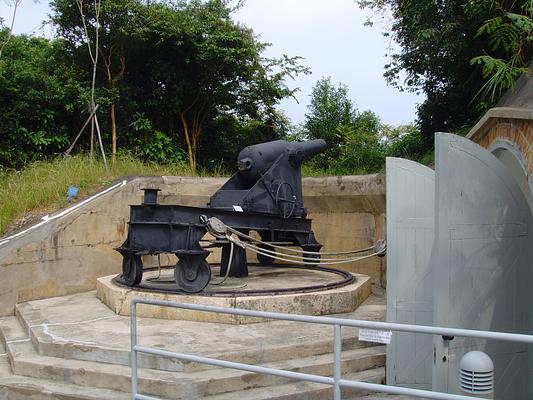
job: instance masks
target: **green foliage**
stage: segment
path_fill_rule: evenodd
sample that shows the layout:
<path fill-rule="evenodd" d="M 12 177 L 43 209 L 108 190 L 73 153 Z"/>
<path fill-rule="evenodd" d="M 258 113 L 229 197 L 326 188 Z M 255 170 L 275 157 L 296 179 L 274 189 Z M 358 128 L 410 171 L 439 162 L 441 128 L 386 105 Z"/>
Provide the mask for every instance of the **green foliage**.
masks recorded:
<path fill-rule="evenodd" d="M 533 61 L 533 0 L 527 0 L 520 5 L 515 2 L 508 4 L 504 2 L 496 2 L 491 5 L 500 15 L 488 20 L 478 29 L 477 36 L 488 38 L 488 49 L 483 50 L 488 54 L 473 57 L 470 64 L 482 66 L 482 73 L 487 82 L 480 90 L 481 97 L 488 97 L 494 99 L 513 86 L 519 75 L 531 73 L 529 66 Z M 483 2 L 482 0 L 471 0 L 468 6 L 475 12 Z"/>
<path fill-rule="evenodd" d="M 244 120 L 262 120 L 266 123 L 277 117 L 275 107 L 281 99 L 292 95 L 295 91 L 285 86 L 285 78 L 307 71 L 298 64 L 298 58 L 284 57 L 278 60 L 265 59 L 261 55 L 267 45 L 258 41 L 250 30 L 232 21 L 228 7 L 223 2 L 214 0 L 205 2 L 195 1 L 173 4 L 152 3 L 147 6 L 142 16 L 141 40 L 151 45 L 136 49 L 135 59 L 143 58 L 142 73 L 137 75 L 136 65 L 131 68 L 132 73 L 125 79 L 137 79 L 129 84 L 142 85 L 149 108 L 145 114 L 149 116 L 154 115 L 154 126 L 158 129 L 177 133 L 187 150 L 191 168 L 195 169 L 197 153 L 206 129 L 212 122 L 225 115 L 232 115 Z"/>
<path fill-rule="evenodd" d="M 349 170 L 351 174 L 356 173 L 365 173 L 376 172 L 382 169 L 384 164 L 384 147 L 379 138 L 381 123 L 375 114 L 369 111 L 365 111 L 356 118 L 352 126 L 346 128 L 344 133 L 345 143 L 338 159 L 331 165 L 340 172 Z"/>
<path fill-rule="evenodd" d="M 219 116 L 207 124 L 199 148 L 199 162 L 209 171 L 219 171 L 220 169 L 230 171 L 234 171 L 236 166 L 236 157 L 240 150 L 247 146 L 263 142 L 275 140 L 283 138 L 288 131 L 288 122 L 283 115 L 277 115 L 270 120 L 262 116 L 255 118 L 240 119 L 233 115 L 226 114 Z"/>
<path fill-rule="evenodd" d="M 490 97 L 490 99 L 494 99 L 501 95 L 506 90 L 514 86 L 516 79 L 523 74 L 529 74 L 530 72 L 528 68 L 515 65 L 516 60 L 512 59 L 508 60 L 498 59 L 487 55 L 474 57 L 471 61 L 472 64 L 480 64 L 483 68 L 482 76 L 488 80 L 479 91 L 483 98 Z"/>
<path fill-rule="evenodd" d="M 420 131 L 413 125 L 408 125 L 406 126 L 402 126 L 390 129 L 387 133 L 386 155 L 392 157 L 405 158 L 424 163 L 427 163 L 426 155 L 428 152 L 424 145 L 423 137 Z"/>
<path fill-rule="evenodd" d="M 365 174 L 372 172 L 383 172 L 385 157 L 399 157 L 413 160 L 426 165 L 432 165 L 434 161 L 434 151 L 425 149 L 423 136 L 417 127 L 410 125 L 395 127 L 381 125 L 379 142 L 375 140 L 375 135 L 367 134 L 357 135 L 355 140 L 350 142 L 343 152 L 338 160 L 326 168 L 321 168 L 311 162 L 304 164 L 302 170 L 303 176 L 342 175 Z"/>
<path fill-rule="evenodd" d="M 309 176 L 325 174 L 330 175 L 346 175 L 378 172 L 383 170 L 386 156 L 407 158 L 426 163 L 432 163 L 432 158 L 427 149 L 423 135 L 419 129 L 412 125 L 393 127 L 382 124 L 377 115 L 370 111 L 358 112 L 353 102 L 349 99 L 347 86 L 341 84 L 334 86 L 329 78 L 321 78 L 313 89 L 308 113 L 303 126 L 294 136 L 299 140 L 306 139 L 323 139 L 327 142 L 329 147 L 326 152 L 307 161 L 303 168 L 303 174 Z"/>
<path fill-rule="evenodd" d="M 0 65 L 0 118 L 0 165 L 11 167 L 18 167 L 37 158 L 58 152 L 69 142 L 70 134 L 69 125 L 76 117 L 80 106 L 77 95 L 82 89 L 82 84 L 78 81 L 76 68 L 64 61 L 65 49 L 61 41 L 51 42 L 42 38 L 31 38 L 24 36 L 13 36 L 5 48 Z"/>
<path fill-rule="evenodd" d="M 287 86 L 286 80 L 308 71 L 300 65 L 298 57 L 265 58 L 262 53 L 268 45 L 259 41 L 251 30 L 233 21 L 226 1 L 179 1 L 101 0 L 99 39 L 99 60 L 96 85 L 96 101 L 99 106 L 98 116 L 106 150 L 110 147 L 110 139 L 117 130 L 118 147 L 149 161 L 181 164 L 186 156 L 194 170 L 198 151 L 207 152 L 199 157 L 201 168 L 216 169 L 233 163 L 240 144 L 281 137 L 286 129 L 286 119 L 275 109 L 280 100 L 293 95 L 296 89 Z M 0 165 L 19 168 L 31 161 L 64 151 L 85 122 L 90 94 L 92 68 L 82 22 L 76 2 L 69 0 L 53 0 L 51 21 L 57 29 L 58 39 L 51 40 L 13 36 L 6 47 L 0 65 L 0 132 Z M 84 1 L 83 11 L 94 53 L 94 40 L 97 26 L 92 2 Z M 88 147 L 89 135 L 87 130 L 79 141 L 77 150 Z M 0 43 L 8 30 L 0 28 Z M 230 144 L 224 152 L 215 146 Z"/>
<path fill-rule="evenodd" d="M 318 80 L 313 89 L 309 109 L 302 130 L 298 135 L 300 138 L 319 139 L 324 139 L 328 145 L 328 149 L 323 153 L 314 157 L 308 164 L 315 168 L 337 174 L 344 173 L 352 174 L 357 173 L 373 172 L 380 169 L 384 162 L 384 155 L 382 146 L 379 138 L 381 126 L 379 119 L 373 112 L 367 111 L 359 113 L 353 103 L 348 96 L 348 88 L 342 84 L 335 86 L 329 77 Z"/>
<path fill-rule="evenodd" d="M 357 116 L 357 110 L 348 96 L 348 89 L 346 85 L 342 84 L 335 86 L 332 82 L 330 77 L 324 77 L 319 80 L 313 88 L 311 95 L 311 100 L 308 106 L 308 112 L 304 123 L 302 136 L 311 139 L 324 139 L 328 146 L 327 151 L 315 157 L 313 163 L 320 168 L 327 168 L 339 157 L 344 145 L 347 140 L 347 135 L 352 134 L 352 126 Z"/>
<path fill-rule="evenodd" d="M 390 83 L 404 90 L 414 91 L 425 95 L 425 100 L 418 107 L 418 125 L 422 133 L 425 149 L 432 149 L 434 133 L 438 131 L 456 132 L 474 124 L 493 102 L 476 99 L 476 95 L 485 83 L 481 73 L 482 69 L 479 64 L 471 64 L 469 60 L 483 53 L 488 41 L 478 34 L 478 29 L 488 20 L 498 16 L 491 6 L 494 0 L 473 0 L 466 2 L 457 0 L 429 1 L 372 0 L 357 2 L 392 19 L 392 25 L 388 19 L 386 36 L 399 44 L 399 49 L 392 54 L 385 68 L 385 76 Z M 476 3 L 476 8 L 472 7 L 471 3 Z"/>
<path fill-rule="evenodd" d="M 133 134 L 128 135 L 130 142 L 128 147 L 135 155 L 148 162 L 155 162 L 161 164 L 167 164 L 186 165 L 186 154 L 170 137 L 163 132 L 154 129 L 150 120 L 140 113 L 133 114 L 133 121 L 129 124 Z"/>

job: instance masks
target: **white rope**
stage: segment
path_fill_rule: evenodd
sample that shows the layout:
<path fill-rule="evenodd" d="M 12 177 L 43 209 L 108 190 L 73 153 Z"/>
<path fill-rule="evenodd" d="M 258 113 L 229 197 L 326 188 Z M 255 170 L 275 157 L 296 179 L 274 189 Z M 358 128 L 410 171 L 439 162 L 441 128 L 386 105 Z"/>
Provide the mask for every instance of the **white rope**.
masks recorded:
<path fill-rule="evenodd" d="M 371 254 L 355 258 L 347 259 L 340 259 L 335 261 L 323 262 L 317 258 L 311 260 L 316 262 L 312 265 L 322 266 L 320 265 L 332 265 L 349 263 L 354 262 L 373 257 L 380 253 L 373 253 Z M 275 256 L 264 253 L 250 248 L 251 251 L 262 255 L 274 258 L 278 260 L 301 265 L 301 261 L 290 259 L 285 258 L 280 256 Z M 245 244 L 247 247 L 249 246 Z"/>
<path fill-rule="evenodd" d="M 156 281 L 161 281 L 161 261 L 160 254 L 157 254 L 158 264 L 158 275 L 155 277 L 147 277 L 146 280 L 147 281 L 151 282 Z"/>
<path fill-rule="evenodd" d="M 297 260 L 312 261 L 316 261 L 318 260 L 327 262 L 328 261 L 336 261 L 353 260 L 357 260 L 361 257 L 351 258 L 327 258 L 309 257 L 286 254 L 282 252 L 278 252 L 260 247 L 254 245 L 249 243 L 245 243 L 245 246 L 252 251 L 257 252 L 261 252 L 262 255 L 275 257 L 276 256 L 281 256 L 286 257 Z M 376 255 L 379 253 L 372 253 L 372 255 Z M 263 254 L 267 252 L 269 254 Z"/>
<path fill-rule="evenodd" d="M 302 254 L 303 253 L 307 254 L 326 255 L 342 255 L 360 253 L 371 250 L 375 246 L 366 247 L 368 248 L 358 249 L 349 251 L 339 252 L 315 252 L 297 249 L 289 248 L 285 246 L 282 246 L 267 242 L 264 242 L 236 230 L 228 226 L 227 225 L 227 230 L 239 236 L 247 239 L 251 241 L 275 248 L 283 249 L 290 252 Z"/>
<path fill-rule="evenodd" d="M 234 249 L 234 245 L 236 244 L 244 248 L 244 247 L 240 241 L 236 242 L 234 238 L 233 239 L 230 234 L 225 235 L 230 245 L 230 253 L 228 258 L 228 262 L 225 276 L 224 277 L 220 282 L 210 282 L 209 285 L 214 285 L 216 286 L 221 285 L 226 281 L 229 276 L 230 271 L 232 263 Z M 249 286 L 245 283 L 242 284 L 237 286 L 232 287 L 232 289 L 240 289 Z"/>
<path fill-rule="evenodd" d="M 232 263 L 233 254 L 234 250 L 234 245 L 233 241 L 229 240 L 230 244 L 230 250 L 226 272 L 224 277 L 221 281 L 217 282 L 212 282 L 208 283 L 211 285 L 215 285 L 215 286 L 223 284 L 227 279 L 229 275 Z"/>
<path fill-rule="evenodd" d="M 282 261 L 301 265 L 302 262 L 315 265 L 332 265 L 350 263 L 376 256 L 383 255 L 385 251 L 386 247 L 380 248 L 375 252 L 360 257 L 344 258 L 320 258 L 321 255 L 338 255 L 355 254 L 377 248 L 374 246 L 357 250 L 341 252 L 316 252 L 292 249 L 259 240 L 254 238 L 226 225 L 218 219 L 213 217 L 208 219 L 204 217 L 203 221 L 205 222 L 207 231 L 217 239 L 226 238 L 232 245 L 234 243 L 257 254 Z M 267 247 L 274 248 L 280 248 L 304 255 L 299 256 L 271 250 Z M 228 265 L 227 276 L 231 262 L 232 250 L 230 253 L 230 264 Z M 232 237 L 228 232 L 235 234 L 237 238 Z M 247 239 L 249 241 L 241 241 L 239 238 Z M 259 246 L 252 244 L 258 242 Z M 319 257 L 311 257 L 316 254 Z"/>

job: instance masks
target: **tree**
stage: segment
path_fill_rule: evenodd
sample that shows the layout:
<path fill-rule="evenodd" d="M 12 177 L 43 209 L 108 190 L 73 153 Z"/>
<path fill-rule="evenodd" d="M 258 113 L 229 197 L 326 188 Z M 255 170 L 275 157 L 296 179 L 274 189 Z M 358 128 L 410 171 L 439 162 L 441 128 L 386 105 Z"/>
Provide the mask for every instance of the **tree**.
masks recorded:
<path fill-rule="evenodd" d="M 383 126 L 382 129 L 386 155 L 390 157 L 399 157 L 414 160 L 423 163 L 428 163 L 433 161 L 432 156 L 433 153 L 424 148 L 424 143 L 422 135 L 419 129 L 413 125 L 402 125 L 397 127 L 387 126 Z"/>
<path fill-rule="evenodd" d="M 343 135 L 345 143 L 339 157 L 333 164 L 336 173 L 342 174 L 348 173 L 352 174 L 355 173 L 364 174 L 378 171 L 382 169 L 385 161 L 384 156 L 384 146 L 380 139 L 382 125 L 377 115 L 371 111 L 365 111 L 358 114 L 354 119 L 351 125 L 343 127 Z"/>
<path fill-rule="evenodd" d="M 119 97 L 117 87 L 124 75 L 126 68 L 126 48 L 128 40 L 132 40 L 138 32 L 139 22 L 139 8 L 141 4 L 135 0 L 99 0 L 93 3 L 81 0 L 55 0 L 51 3 L 53 11 L 52 21 L 57 26 L 58 34 L 69 42 L 72 47 L 79 50 L 79 44 L 85 42 L 89 43 L 89 52 L 95 69 L 98 65 L 98 56 L 101 56 L 102 68 L 106 78 L 109 101 L 109 112 L 111 135 L 111 147 L 112 159 L 115 159 L 117 148 L 116 102 Z M 93 42 L 95 46 L 94 53 L 90 47 Z M 95 101 L 92 95 L 91 104 Z M 97 70 L 93 69 L 93 80 L 95 71 Z"/>
<path fill-rule="evenodd" d="M 22 0 L 8 0 L 7 3 L 9 6 L 13 8 L 13 9 L 10 26 L 5 37 L 0 43 L 0 59 L 2 58 L 2 54 L 5 47 L 9 42 L 11 38 L 13 35 L 13 30 L 18 8 L 22 2 Z M 0 19 L 0 27 L 2 21 Z"/>
<path fill-rule="evenodd" d="M 142 41 L 152 46 L 138 49 L 145 64 L 136 66 L 140 71 L 133 71 L 132 77 L 143 80 L 144 96 L 158 125 L 166 125 L 167 130 L 176 132 L 185 141 L 191 172 L 196 170 L 198 149 L 207 122 L 212 121 L 223 115 L 233 115 L 242 119 L 268 118 L 276 114 L 275 107 L 282 98 L 293 95 L 295 90 L 286 86 L 284 78 L 307 71 L 298 64 L 298 58 L 284 57 L 278 60 L 266 59 L 261 55 L 267 45 L 258 41 L 251 30 L 235 23 L 231 18 L 231 11 L 224 2 L 214 0 L 205 2 L 197 1 L 174 4 L 151 3 L 144 8 Z"/>
<path fill-rule="evenodd" d="M 481 101 L 475 97 L 484 84 L 480 65 L 471 65 L 470 60 L 483 52 L 487 40 L 477 34 L 479 27 L 488 19 L 494 16 L 495 10 L 490 7 L 491 0 L 484 1 L 475 10 L 463 1 L 456 0 L 430 1 L 372 0 L 357 3 L 392 17 L 392 27 L 384 34 L 399 44 L 399 50 L 391 55 L 390 61 L 385 67 L 385 76 L 390 83 L 404 90 L 416 91 L 425 94 L 426 100 L 418 107 L 418 123 L 423 135 L 426 148 L 432 148 L 434 131 L 465 132 L 493 103 L 489 101 Z"/>
<path fill-rule="evenodd" d="M 269 116 L 259 115 L 255 118 L 238 118 L 234 115 L 228 114 L 223 114 L 207 122 L 204 128 L 204 133 L 200 142 L 198 154 L 198 162 L 205 168 L 215 171 L 222 169 L 229 171 L 235 170 L 236 155 L 245 147 L 254 144 L 286 138 L 289 130 L 289 121 L 283 114 L 277 113 Z"/>
<path fill-rule="evenodd" d="M 328 169 L 336 173 L 372 172 L 380 169 L 384 162 L 379 136 L 381 123 L 377 115 L 370 111 L 358 112 L 355 106 L 348 96 L 348 87 L 343 84 L 334 85 L 329 76 L 320 79 L 313 88 L 306 118 L 303 128 L 303 136 L 312 139 L 324 139 L 328 145 L 328 149 L 323 153 L 313 158 L 311 162 L 314 166 L 320 169 Z"/>
<path fill-rule="evenodd" d="M 316 139 L 320 138 L 325 140 L 328 146 L 328 150 L 315 158 L 322 168 L 327 168 L 331 161 L 337 158 L 341 152 L 341 148 L 345 141 L 344 128 L 352 126 L 357 114 L 357 110 L 352 102 L 348 97 L 348 89 L 346 85 L 342 84 L 335 86 L 332 82 L 330 77 L 322 77 L 315 85 L 312 90 L 310 102 L 304 125 L 305 135 L 311 139 Z"/>
<path fill-rule="evenodd" d="M 308 71 L 300 65 L 298 57 L 265 58 L 262 53 L 268 45 L 256 39 L 252 30 L 233 22 L 229 2 L 217 0 L 204 1 L 82 0 L 52 0 L 53 21 L 56 25 L 60 40 L 54 42 L 62 43 L 63 53 L 76 74 L 78 93 L 71 92 L 69 101 L 77 103 L 73 114 L 80 112 L 79 104 L 90 104 L 90 109 L 100 111 L 107 108 L 110 112 L 98 114 L 104 140 L 111 138 L 111 150 L 113 154 L 117 146 L 134 151 L 143 158 L 160 162 L 182 161 L 184 148 L 192 171 L 196 169 L 199 149 L 205 150 L 205 154 L 199 161 L 209 163 L 220 155 L 227 161 L 233 162 L 238 144 L 234 138 L 246 143 L 280 136 L 284 130 L 284 117 L 275 109 L 281 99 L 293 95 L 296 90 L 288 87 L 285 80 Z M 80 121 L 70 121 L 60 131 L 78 132 Z M 209 146 L 231 143 L 226 153 Z"/>
<path fill-rule="evenodd" d="M 79 101 L 79 92 L 85 90 L 78 78 L 78 70 L 69 62 L 64 43 L 56 40 L 50 41 L 43 38 L 30 38 L 23 35 L 14 35 L 5 47 L 0 70 L 0 164 L 7 167 L 18 168 L 31 161 L 57 153 L 68 143 L 82 106 Z M 0 32 L 0 38 L 8 33 L 4 30 Z"/>

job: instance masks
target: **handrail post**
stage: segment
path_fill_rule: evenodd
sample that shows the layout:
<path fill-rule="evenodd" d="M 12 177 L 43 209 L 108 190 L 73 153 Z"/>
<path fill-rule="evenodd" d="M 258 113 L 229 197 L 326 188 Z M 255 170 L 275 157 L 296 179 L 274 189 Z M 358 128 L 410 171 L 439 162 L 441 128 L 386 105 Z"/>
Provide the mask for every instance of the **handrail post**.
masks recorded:
<path fill-rule="evenodd" d="M 136 299 L 132 299 L 130 312 L 131 314 L 130 319 L 131 323 L 130 327 L 131 339 L 131 349 L 130 353 L 131 371 L 131 395 L 132 400 L 135 400 L 137 396 L 137 353 L 136 349 L 137 341 L 136 316 Z"/>
<path fill-rule="evenodd" d="M 334 328 L 334 351 L 333 374 L 334 382 L 333 393 L 333 400 L 341 400 L 341 388 L 339 383 L 341 379 L 341 358 L 342 346 L 341 325 L 335 323 Z"/>

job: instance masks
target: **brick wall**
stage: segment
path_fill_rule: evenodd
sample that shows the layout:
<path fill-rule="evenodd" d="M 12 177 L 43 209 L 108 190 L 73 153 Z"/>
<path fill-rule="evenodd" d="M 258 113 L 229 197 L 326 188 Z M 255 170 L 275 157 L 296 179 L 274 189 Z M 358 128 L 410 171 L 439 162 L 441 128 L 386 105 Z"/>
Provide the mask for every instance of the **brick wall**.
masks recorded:
<path fill-rule="evenodd" d="M 499 140 L 504 140 L 511 143 L 521 154 L 528 171 L 528 176 L 533 176 L 533 118 L 524 119 L 525 115 L 516 115 L 517 118 L 513 117 L 513 109 L 492 109 L 487 114 L 472 130 L 468 136 L 473 141 L 486 148 L 490 148 Z"/>

